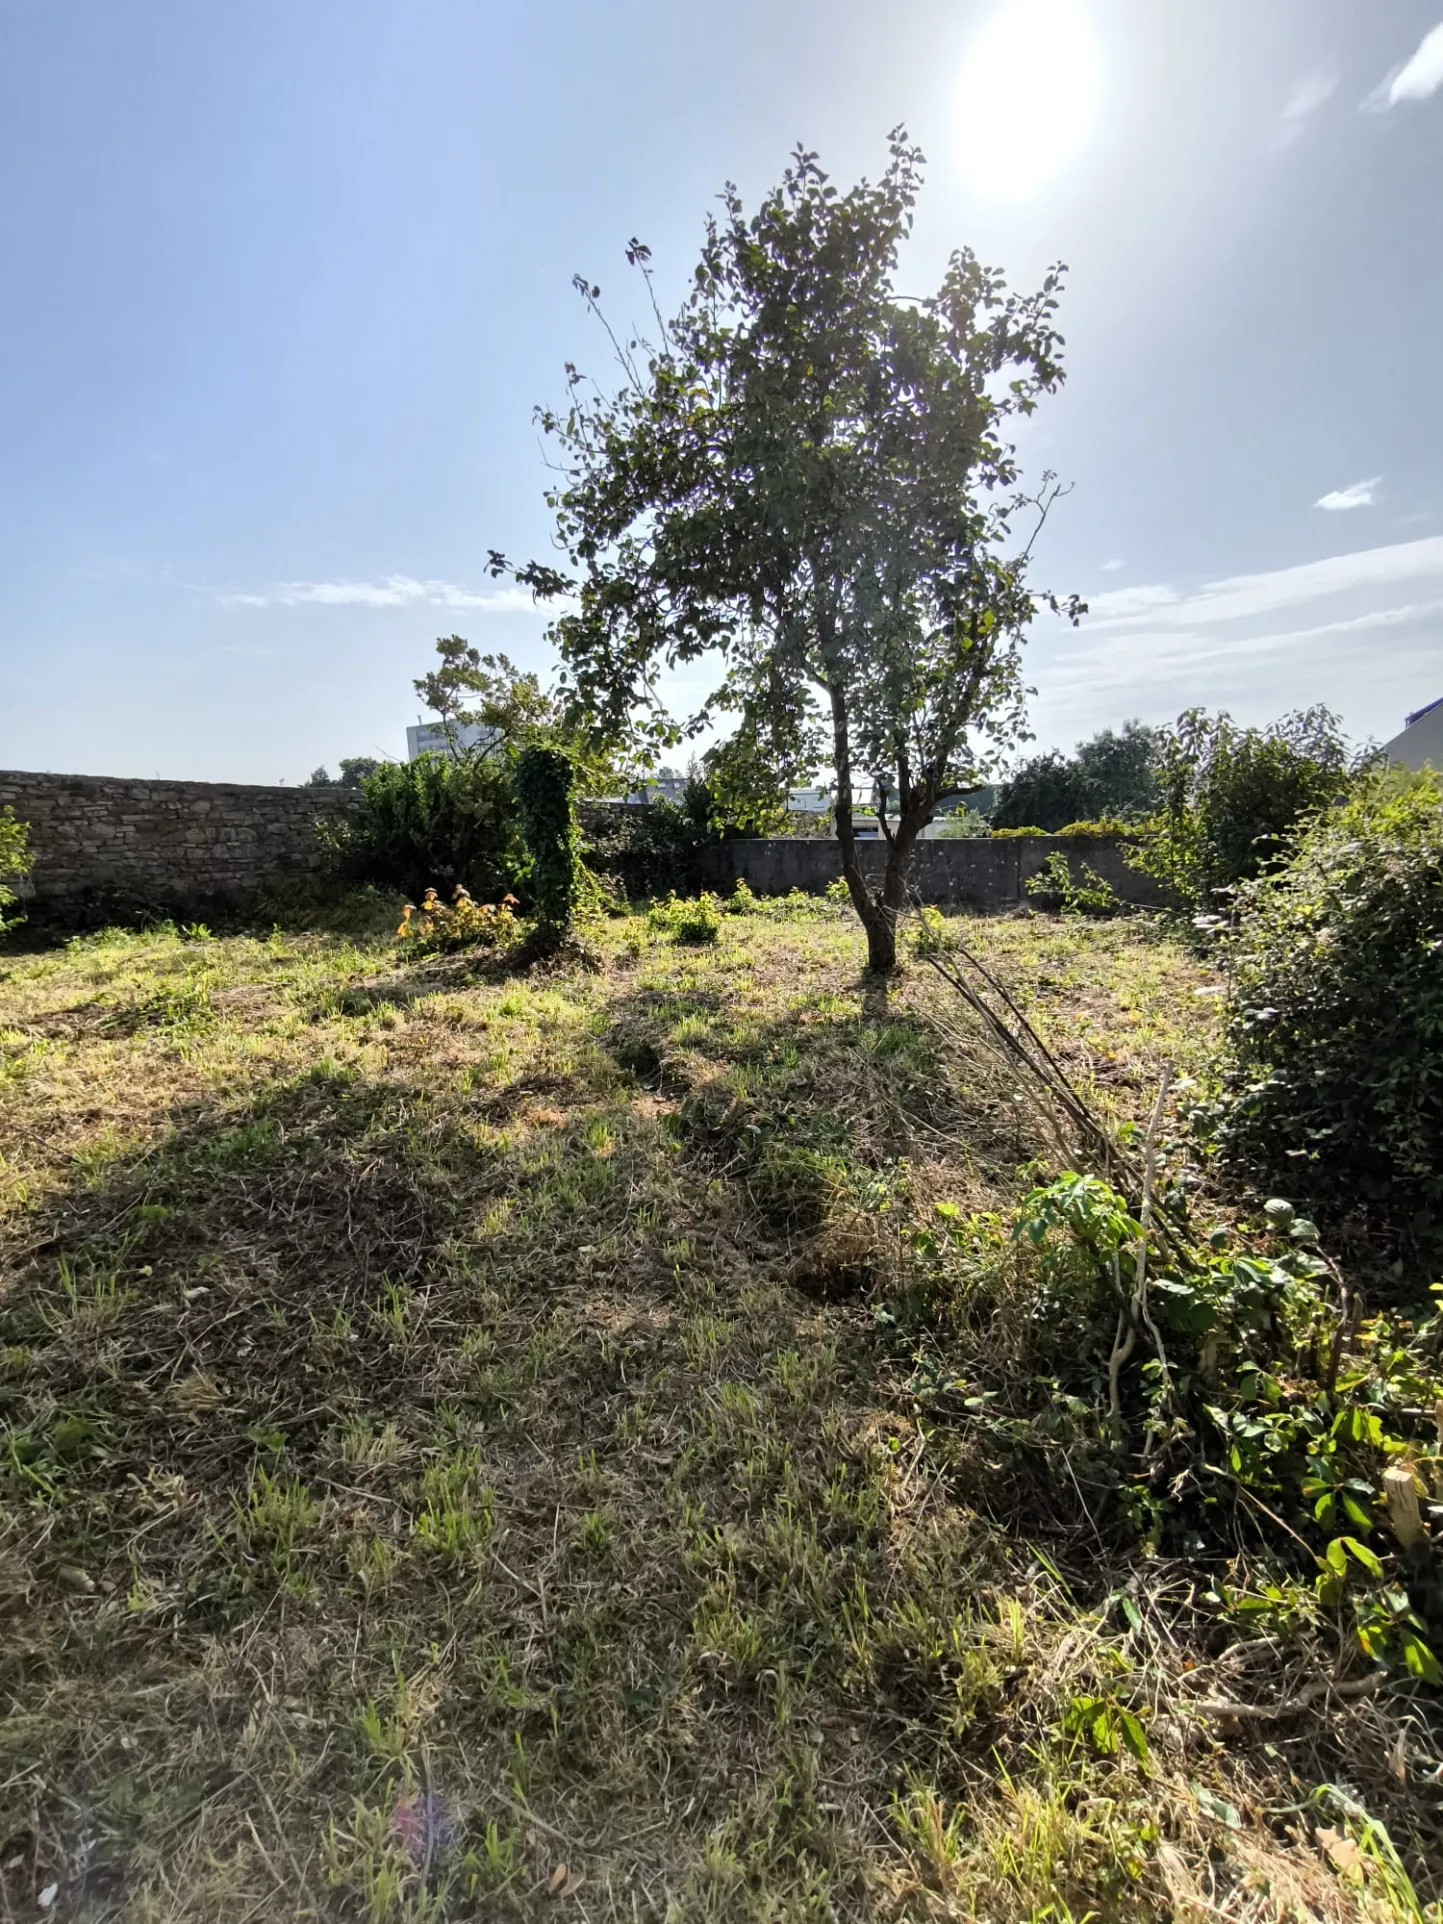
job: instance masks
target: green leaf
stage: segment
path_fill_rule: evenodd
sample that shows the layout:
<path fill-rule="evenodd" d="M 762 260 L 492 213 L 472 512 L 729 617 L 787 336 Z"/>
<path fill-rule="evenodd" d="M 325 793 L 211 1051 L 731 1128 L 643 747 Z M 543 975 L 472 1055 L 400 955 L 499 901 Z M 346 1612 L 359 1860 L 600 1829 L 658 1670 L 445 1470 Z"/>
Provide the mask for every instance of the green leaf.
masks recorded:
<path fill-rule="evenodd" d="M 1410 1631 L 1404 1630 L 1402 1634 L 1404 1663 L 1409 1672 L 1434 1687 L 1443 1685 L 1443 1670 L 1428 1645 Z"/>
<path fill-rule="evenodd" d="M 1341 1577 L 1346 1576 L 1347 1568 L 1347 1556 L 1344 1538 L 1334 1538 L 1329 1542 L 1325 1554 L 1327 1565 L 1335 1574 Z"/>
<path fill-rule="evenodd" d="M 1128 1749 L 1145 1769 L 1148 1763 L 1149 1750 L 1145 1731 L 1141 1722 L 1135 1714 L 1119 1706 L 1117 1716 L 1123 1741 Z"/>
<path fill-rule="evenodd" d="M 1383 1565 L 1375 1553 L 1352 1536 L 1348 1536 L 1333 1540 L 1329 1547 L 1330 1558 L 1333 1549 L 1341 1545 L 1372 1575 L 1379 1578 L 1383 1577 Z"/>

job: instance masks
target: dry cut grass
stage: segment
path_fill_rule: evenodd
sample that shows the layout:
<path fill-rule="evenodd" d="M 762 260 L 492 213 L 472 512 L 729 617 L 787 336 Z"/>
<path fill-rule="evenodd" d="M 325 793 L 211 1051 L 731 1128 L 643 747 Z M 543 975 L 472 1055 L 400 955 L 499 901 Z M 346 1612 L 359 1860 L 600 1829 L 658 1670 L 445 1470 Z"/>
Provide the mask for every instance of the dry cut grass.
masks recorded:
<path fill-rule="evenodd" d="M 1041 1506 L 990 1505 L 921 1418 L 871 1300 L 908 1209 L 935 1196 L 1001 1208 L 1046 1143 L 1013 1085 L 915 967 L 891 996 L 863 987 L 859 937 L 843 918 L 728 919 L 717 947 L 693 952 L 653 941 L 639 919 L 609 925 L 599 971 L 514 982 L 455 962 L 402 970 L 384 939 L 102 937 L 0 963 L 0 1918 L 269 1918 L 682 1920 L 1420 1917 L 1411 1883 L 1368 1825 L 1377 1786 L 1356 1781 L 1319 1803 L 1319 1772 L 1375 1751 L 1376 1704 L 1338 1705 L 1326 1731 L 1218 1726 L 1188 1709 L 1204 1685 L 1243 1691 L 1279 1659 L 1266 1640 L 1229 1652 L 1210 1639 L 1191 1573 L 1127 1561 Z M 1142 1112 L 1164 1057 L 1184 1072 L 1205 1063 L 1213 1006 L 1191 961 L 1146 930 L 1013 921 L 972 925 L 1078 1076 L 1121 1116 Z M 1151 1734 L 1145 1762 L 1100 1737 L 1087 1701 L 1135 1706 Z M 1419 1784 L 1421 1735 L 1398 1752 L 1394 1801 Z"/>

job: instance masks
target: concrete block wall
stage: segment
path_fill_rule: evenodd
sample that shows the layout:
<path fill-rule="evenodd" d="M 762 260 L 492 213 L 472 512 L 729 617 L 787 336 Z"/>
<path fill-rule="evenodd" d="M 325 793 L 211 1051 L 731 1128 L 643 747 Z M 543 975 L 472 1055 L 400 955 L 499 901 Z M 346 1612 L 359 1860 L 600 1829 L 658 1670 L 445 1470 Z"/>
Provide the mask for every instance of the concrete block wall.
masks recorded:
<path fill-rule="evenodd" d="M 0 808 L 8 804 L 29 827 L 35 864 L 24 893 L 35 905 L 65 912 L 111 895 L 180 907 L 225 901 L 243 902 L 265 884 L 317 874 L 324 858 L 316 824 L 345 815 L 357 802 L 351 790 L 171 781 L 0 771 Z"/>
<path fill-rule="evenodd" d="M 1107 881 L 1121 900 L 1138 905 L 1158 905 L 1161 896 L 1156 884 L 1126 865 L 1119 843 L 1109 838 L 1030 836 L 926 841 L 915 845 L 909 887 L 919 901 L 941 905 L 1004 908 L 1026 904 L 1026 882 L 1041 869 L 1049 854 L 1059 850 L 1067 856 L 1076 879 L 1085 864 Z M 782 894 L 794 889 L 817 894 L 841 876 L 839 844 L 832 839 L 778 838 L 732 840 L 702 853 L 706 885 L 724 893 L 742 879 L 759 895 Z M 867 841 L 858 846 L 863 873 L 879 879 L 887 855 L 882 842 Z"/>

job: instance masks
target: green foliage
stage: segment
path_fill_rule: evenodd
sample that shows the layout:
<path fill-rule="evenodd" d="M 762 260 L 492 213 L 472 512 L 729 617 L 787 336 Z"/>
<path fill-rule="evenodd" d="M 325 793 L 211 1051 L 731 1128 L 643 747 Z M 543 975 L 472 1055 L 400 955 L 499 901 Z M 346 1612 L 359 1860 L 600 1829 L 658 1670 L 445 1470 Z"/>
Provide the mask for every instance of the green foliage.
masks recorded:
<path fill-rule="evenodd" d="M 704 891 L 694 899 L 679 898 L 672 892 L 665 900 L 654 903 L 648 913 L 647 924 L 650 934 L 684 946 L 704 947 L 714 945 L 719 939 L 722 923 L 723 905 L 713 892 Z"/>
<path fill-rule="evenodd" d="M 529 859 L 528 883 L 539 927 L 560 932 L 569 927 L 582 891 L 583 872 L 574 802 L 576 771 L 570 756 L 562 749 L 533 744 L 523 748 L 516 762 L 513 782 L 521 834 Z"/>
<path fill-rule="evenodd" d="M 1074 879 L 1068 855 L 1055 849 L 1046 857 L 1040 870 L 1026 880 L 1025 889 L 1030 902 L 1036 909 L 1097 918 L 1113 916 L 1124 906 L 1109 883 L 1088 864 L 1082 864 L 1080 878 Z"/>
<path fill-rule="evenodd" d="M 365 778 L 375 772 L 382 764 L 376 756 L 342 757 L 339 776 L 333 780 L 326 767 L 322 766 L 314 770 L 308 779 L 307 786 L 338 786 L 344 789 L 358 789 Z"/>
<path fill-rule="evenodd" d="M 990 820 L 995 831 L 1053 832 L 1062 822 L 1083 814 L 1095 805 L 1092 794 L 1077 765 L 1060 751 L 1050 751 L 1024 761 L 1002 785 Z"/>
<path fill-rule="evenodd" d="M 1222 1099 L 1214 1121 L 1224 1155 L 1256 1177 L 1304 1197 L 1330 1222 L 1360 1213 L 1379 1235 L 1433 1262 L 1443 1250 L 1443 779 L 1430 771 L 1417 776 L 1375 775 L 1362 779 L 1348 801 L 1309 823 L 1287 864 L 1238 891 L 1236 928 L 1226 950 L 1234 987 L 1228 1011 Z"/>
<path fill-rule="evenodd" d="M 1078 745 L 1070 757 L 1054 750 L 1024 761 L 1002 785 L 991 819 L 994 828 L 1035 828 L 1049 833 L 1092 832 L 1075 824 L 1097 818 L 1134 819 L 1151 813 L 1157 798 L 1156 764 L 1160 732 L 1131 719 L 1119 731 L 1105 730 Z"/>
<path fill-rule="evenodd" d="M 526 859 L 517 828 L 509 764 L 504 757 L 454 759 L 429 754 L 409 763 L 383 763 L 360 783 L 360 803 L 349 819 L 322 827 L 337 872 L 346 881 L 394 889 L 418 901 L 429 887 L 448 895 L 458 884 L 479 900 L 496 900 L 520 886 Z"/>
<path fill-rule="evenodd" d="M 937 839 L 976 839 L 989 837 L 990 824 L 987 818 L 971 808 L 963 808 L 944 816 L 938 824 Z"/>
<path fill-rule="evenodd" d="M 1284 857 L 1287 839 L 1301 818 L 1340 799 L 1350 780 L 1349 755 L 1334 715 L 1322 706 L 1288 714 L 1266 729 L 1238 727 L 1225 712 L 1211 718 L 1203 709 L 1188 710 L 1158 738 L 1159 811 L 1130 859 L 1189 907 L 1211 909 L 1225 893 Z"/>
<path fill-rule="evenodd" d="M 1055 831 L 1056 835 L 1064 837 L 1112 838 L 1119 839 L 1137 834 L 1137 825 L 1118 817 L 1104 817 L 1090 820 L 1080 820 L 1066 823 Z"/>
<path fill-rule="evenodd" d="M 1038 606 L 1026 583 L 1028 545 L 1011 539 L 1019 469 L 1002 430 L 1062 380 L 1055 315 L 1060 269 L 1030 297 L 1007 296 L 1000 277 L 962 249 L 951 258 L 938 293 L 922 302 L 898 295 L 893 282 L 921 183 L 921 155 L 898 130 L 884 177 L 839 195 L 812 154 L 803 151 L 752 218 L 731 187 L 708 230 L 688 300 L 655 345 L 615 340 L 624 378 L 620 393 L 604 395 L 573 366 L 568 408 L 538 417 L 560 446 L 562 479 L 548 497 L 571 572 L 493 554 L 490 568 L 570 607 L 552 626 L 573 707 L 601 737 L 670 744 L 680 732 L 658 703 L 657 669 L 719 655 L 719 680 L 694 725 L 721 711 L 739 713 L 743 758 L 768 769 L 771 799 L 829 758 L 837 781 L 837 827 L 874 968 L 891 968 L 910 848 L 941 800 L 975 783 L 977 743 L 1008 743 L 1022 724 L 1021 639 Z M 887 782 L 897 822 L 880 899 L 852 860 L 854 786 Z M 633 241 L 627 257 L 648 276 L 649 250 Z M 1047 480 L 1036 508 L 1043 513 L 1057 492 Z M 601 290 L 577 280 L 594 310 Z"/>
<path fill-rule="evenodd" d="M 449 904 L 441 900 L 434 889 L 427 889 L 419 908 L 407 902 L 396 934 L 413 954 L 448 953 L 471 948 L 505 948 L 516 942 L 520 928 L 515 914 L 516 898 L 508 894 L 500 903 L 476 903 L 464 888 L 457 884 Z"/>
<path fill-rule="evenodd" d="M 0 807 L 0 932 L 6 925 L 4 910 L 16 900 L 16 892 L 4 881 L 6 877 L 22 877 L 29 873 L 33 862 L 26 824 L 17 819 L 11 806 Z"/>
<path fill-rule="evenodd" d="M 1255 1234 L 1217 1232 L 1199 1249 L 1186 1232 L 1146 1229 L 1131 1202 L 1102 1178 L 1069 1172 L 1024 1196 L 1009 1222 L 942 1204 L 908 1239 L 918 1277 L 905 1301 L 911 1313 L 944 1330 L 954 1353 L 968 1326 L 987 1333 L 963 1380 L 923 1358 L 912 1388 L 940 1416 L 956 1409 L 991 1433 L 991 1449 L 1064 1432 L 1071 1474 L 1110 1489 L 1117 1523 L 1158 1546 L 1233 1555 L 1241 1515 L 1266 1538 L 1269 1576 L 1242 1588 L 1219 1584 L 1211 1599 L 1227 1615 L 1287 1637 L 1337 1612 L 1362 1655 L 1415 1677 L 1443 1683 L 1432 1647 L 1443 1627 L 1437 1594 L 1402 1548 L 1389 1542 L 1380 1491 L 1383 1469 L 1401 1460 L 1430 1477 L 1440 1465 L 1432 1408 L 1443 1389 L 1438 1360 L 1441 1321 L 1365 1317 L 1355 1329 L 1312 1224 L 1275 1199 Z M 1091 1721 L 1104 1707 L 1090 1698 L 1069 1727 L 1106 1738 Z M 1113 1719 L 1111 1737 L 1130 1744 L 1128 1733 Z"/>

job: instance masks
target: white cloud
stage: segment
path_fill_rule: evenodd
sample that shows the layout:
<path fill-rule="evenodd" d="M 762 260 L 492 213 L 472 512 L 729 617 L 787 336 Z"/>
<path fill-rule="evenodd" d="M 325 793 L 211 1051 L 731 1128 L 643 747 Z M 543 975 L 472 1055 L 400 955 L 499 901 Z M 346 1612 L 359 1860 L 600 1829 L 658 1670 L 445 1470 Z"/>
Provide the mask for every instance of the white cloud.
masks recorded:
<path fill-rule="evenodd" d="M 1405 101 L 1421 102 L 1428 99 L 1443 86 L 1443 21 L 1426 34 L 1411 58 L 1392 72 L 1363 102 L 1364 107 L 1377 111 L 1387 111 Z"/>
<path fill-rule="evenodd" d="M 1306 122 L 1335 94 L 1341 78 L 1335 69 L 1319 66 L 1297 80 L 1283 107 L 1275 140 L 1276 146 L 1285 147 L 1301 136 Z"/>
<path fill-rule="evenodd" d="M 1335 556 L 1292 568 L 1222 579 L 1186 593 L 1165 584 L 1120 590 L 1092 598 L 1085 629 L 1134 628 L 1145 623 L 1180 628 L 1259 616 L 1340 593 L 1390 587 L 1417 581 L 1443 581 L 1443 537 L 1435 536 L 1415 541 Z"/>
<path fill-rule="evenodd" d="M 1125 564 L 1121 558 L 1107 560 L 1100 565 L 1099 572 L 1115 572 L 1121 570 Z"/>
<path fill-rule="evenodd" d="M 441 580 L 422 580 L 402 575 L 391 575 L 376 581 L 287 582 L 265 592 L 227 592 L 215 597 L 221 605 L 229 608 L 318 606 L 388 608 L 425 605 L 439 608 L 491 614 L 535 611 L 537 605 L 529 590 L 514 586 L 486 592 L 472 590 Z"/>
<path fill-rule="evenodd" d="M 1327 492 L 1314 503 L 1316 507 L 1329 511 L 1345 511 L 1376 505 L 1377 493 L 1382 477 L 1376 476 L 1344 488 Z"/>
<path fill-rule="evenodd" d="M 1058 650 L 1057 666 L 1047 677 L 1049 695 L 1072 685 L 1121 686 L 1172 682 L 1194 676 L 1205 679 L 1227 663 L 1246 663 L 1252 671 L 1262 670 L 1270 659 L 1298 656 L 1300 663 L 1313 660 L 1319 642 L 1403 628 L 1443 615 L 1443 597 L 1366 612 L 1360 615 L 1276 633 L 1225 638 L 1197 633 L 1134 633 L 1089 639 L 1081 632 Z M 1437 650 L 1432 636 L 1422 639 L 1429 653 Z"/>

